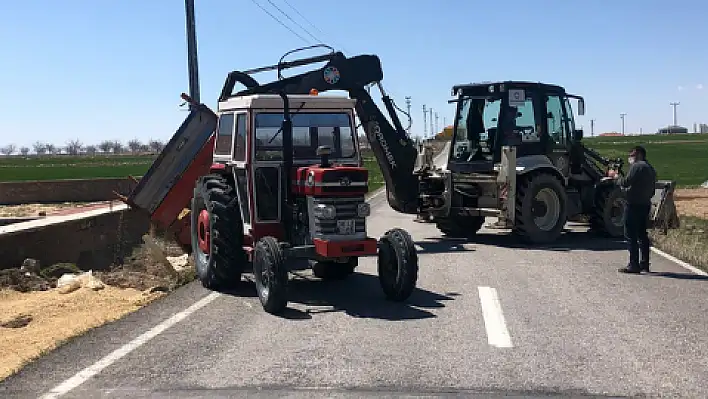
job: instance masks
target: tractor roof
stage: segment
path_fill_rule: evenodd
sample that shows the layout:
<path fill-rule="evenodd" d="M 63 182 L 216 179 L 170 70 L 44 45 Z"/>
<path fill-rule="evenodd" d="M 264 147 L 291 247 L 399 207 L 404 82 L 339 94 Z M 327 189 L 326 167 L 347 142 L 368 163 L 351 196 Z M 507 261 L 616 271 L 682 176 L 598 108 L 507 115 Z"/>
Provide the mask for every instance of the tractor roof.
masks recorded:
<path fill-rule="evenodd" d="M 483 92 L 490 93 L 489 89 L 490 85 L 495 87 L 494 92 L 504 92 L 510 89 L 539 89 L 543 91 L 562 94 L 565 93 L 565 89 L 561 86 L 539 82 L 517 81 L 508 80 L 506 81 L 497 81 L 495 82 L 489 81 L 455 85 L 452 89 L 453 96 L 461 93 L 470 94 Z"/>
<path fill-rule="evenodd" d="M 356 101 L 347 96 L 337 95 L 288 95 L 291 111 L 300 108 L 303 103 L 302 109 L 349 109 L 353 108 Z M 268 109 L 281 110 L 283 107 L 283 101 L 279 95 L 271 94 L 254 94 L 256 95 L 238 96 L 232 97 L 218 104 L 219 111 L 242 109 Z"/>

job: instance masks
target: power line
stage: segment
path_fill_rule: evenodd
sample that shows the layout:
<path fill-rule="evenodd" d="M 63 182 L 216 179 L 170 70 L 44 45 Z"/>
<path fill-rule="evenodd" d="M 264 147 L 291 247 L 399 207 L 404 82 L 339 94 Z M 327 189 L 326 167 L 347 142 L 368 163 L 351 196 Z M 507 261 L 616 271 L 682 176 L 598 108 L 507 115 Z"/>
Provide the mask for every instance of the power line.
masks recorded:
<path fill-rule="evenodd" d="M 254 0 L 250 0 L 265 12 L 272 18 L 282 26 L 289 30 L 292 33 L 301 39 L 306 43 L 310 44 L 310 42 L 302 36 L 286 25 L 280 20 L 272 14 L 266 9 L 264 7 Z"/>
<path fill-rule="evenodd" d="M 287 18 L 294 23 L 317 42 L 322 43 L 322 41 L 316 37 L 301 25 L 290 17 L 290 16 L 281 9 L 275 4 L 274 4 L 272 0 L 265 0 L 267 1 L 282 14 Z"/>
<path fill-rule="evenodd" d="M 286 4 L 297 14 L 306 22 L 312 27 L 320 33 L 325 36 L 327 36 L 325 33 L 310 21 L 291 4 L 286 0 L 282 1 Z M 349 52 L 344 46 L 340 46 L 345 52 Z M 322 43 L 324 42 L 320 41 L 318 42 Z"/>
<path fill-rule="evenodd" d="M 323 32 L 318 28 L 303 15 L 293 6 L 286 0 L 283 0 L 283 2 L 289 6 L 292 9 L 304 20 L 311 26 L 317 30 L 322 34 L 324 35 L 325 33 Z"/>

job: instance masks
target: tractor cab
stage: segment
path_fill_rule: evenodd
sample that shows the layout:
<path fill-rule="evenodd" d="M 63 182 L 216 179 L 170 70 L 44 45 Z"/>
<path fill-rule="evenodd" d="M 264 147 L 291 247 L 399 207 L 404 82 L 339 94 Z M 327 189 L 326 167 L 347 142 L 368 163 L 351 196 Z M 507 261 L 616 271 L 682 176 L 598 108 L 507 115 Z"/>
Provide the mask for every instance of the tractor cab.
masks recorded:
<path fill-rule="evenodd" d="M 448 161 L 448 169 L 454 172 L 473 173 L 491 173 L 501 161 L 502 146 L 511 146 L 516 148 L 517 157 L 534 156 L 548 156 L 555 165 L 567 160 L 573 143 L 582 139 L 582 131 L 576 130 L 570 98 L 578 99 L 578 113 L 584 115 L 584 102 L 581 97 L 567 94 L 562 87 L 540 83 L 518 82 L 509 81 L 497 83 L 482 83 L 453 86 L 453 93 L 457 107 L 453 130 L 452 147 Z"/>
<path fill-rule="evenodd" d="M 355 126 L 354 100 L 341 96 L 289 95 L 289 116 L 292 124 L 291 137 L 292 155 L 288 183 L 283 184 L 285 176 L 285 143 L 283 99 L 278 95 L 257 94 L 227 98 L 218 105 L 218 120 L 213 156 L 214 163 L 232 171 L 241 209 L 244 233 L 248 241 L 256 241 L 261 237 L 269 235 L 282 239 L 288 238 L 299 244 L 309 243 L 312 238 L 320 238 L 329 231 L 315 220 L 321 207 L 325 217 L 336 217 L 335 204 L 353 203 L 355 212 L 367 189 L 367 170 L 361 167 L 361 160 Z M 333 230 L 336 239 L 365 238 L 363 231 L 363 219 L 366 215 L 354 213 L 351 217 L 351 227 L 345 219 L 339 222 L 339 234 Z M 301 209 L 304 215 L 313 215 L 312 224 L 307 219 L 300 230 L 291 227 L 297 223 L 286 210 L 286 202 Z"/>

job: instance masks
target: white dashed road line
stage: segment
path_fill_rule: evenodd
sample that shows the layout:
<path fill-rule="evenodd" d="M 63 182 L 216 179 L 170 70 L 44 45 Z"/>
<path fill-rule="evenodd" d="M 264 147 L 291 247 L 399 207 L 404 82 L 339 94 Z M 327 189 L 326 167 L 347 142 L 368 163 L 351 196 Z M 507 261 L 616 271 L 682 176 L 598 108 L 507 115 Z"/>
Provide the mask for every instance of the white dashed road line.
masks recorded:
<path fill-rule="evenodd" d="M 174 325 L 186 318 L 191 314 L 207 305 L 221 295 L 217 292 L 213 292 L 187 308 L 175 314 L 136 338 L 112 352 L 58 385 L 44 395 L 39 398 L 44 399 L 57 398 L 76 388 L 100 372 L 120 359 L 146 343 Z"/>
<path fill-rule="evenodd" d="M 512 348 L 512 344 L 510 335 L 507 329 L 501 306 L 496 289 L 489 287 L 478 287 L 483 314 L 484 321 L 488 338 L 488 344 L 500 348 Z"/>

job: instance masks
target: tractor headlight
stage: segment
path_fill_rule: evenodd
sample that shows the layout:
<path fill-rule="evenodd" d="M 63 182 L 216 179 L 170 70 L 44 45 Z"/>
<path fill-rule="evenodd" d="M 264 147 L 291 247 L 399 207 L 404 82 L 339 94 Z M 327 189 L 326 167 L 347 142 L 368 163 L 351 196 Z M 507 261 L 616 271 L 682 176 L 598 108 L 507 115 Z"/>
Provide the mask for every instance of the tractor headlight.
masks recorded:
<path fill-rule="evenodd" d="M 322 219 L 326 219 L 330 220 L 336 218 L 336 210 L 334 206 L 330 205 L 323 204 L 319 204 L 313 208 L 313 212 L 316 217 Z"/>
<path fill-rule="evenodd" d="M 365 202 L 363 203 L 359 203 L 357 206 L 357 215 L 360 217 L 368 217 L 370 214 L 370 204 Z"/>

